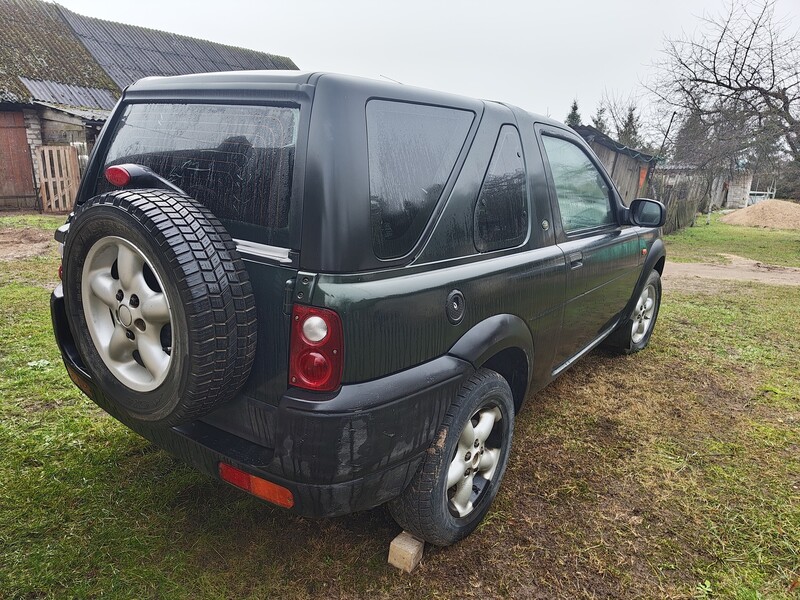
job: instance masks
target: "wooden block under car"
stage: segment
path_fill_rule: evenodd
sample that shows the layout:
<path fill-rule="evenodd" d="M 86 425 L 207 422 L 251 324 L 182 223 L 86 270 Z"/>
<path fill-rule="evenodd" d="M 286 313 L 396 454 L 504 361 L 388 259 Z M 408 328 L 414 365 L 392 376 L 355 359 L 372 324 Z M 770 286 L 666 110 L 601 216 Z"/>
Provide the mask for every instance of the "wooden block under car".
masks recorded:
<path fill-rule="evenodd" d="M 390 564 L 408 573 L 412 572 L 422 559 L 424 547 L 424 542 L 419 540 L 409 533 L 404 531 L 394 538 L 390 545 L 388 560 Z"/>

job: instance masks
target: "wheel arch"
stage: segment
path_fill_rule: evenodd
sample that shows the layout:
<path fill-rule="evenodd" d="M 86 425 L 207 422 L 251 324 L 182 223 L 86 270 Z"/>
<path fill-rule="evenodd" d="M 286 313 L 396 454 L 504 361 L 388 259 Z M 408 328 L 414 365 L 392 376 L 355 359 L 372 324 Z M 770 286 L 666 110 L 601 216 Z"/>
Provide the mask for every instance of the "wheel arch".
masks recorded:
<path fill-rule="evenodd" d="M 621 314 L 621 318 L 626 318 L 632 311 L 635 303 L 641 294 L 644 288 L 650 273 L 654 270 L 662 276 L 665 264 L 666 250 L 663 241 L 658 237 L 653 243 L 648 253 L 645 261 L 640 272 L 638 280 L 630 298 L 624 310 Z"/>
<path fill-rule="evenodd" d="M 662 255 L 658 260 L 653 267 L 653 269 L 657 271 L 659 275 L 663 275 L 663 272 L 665 264 L 665 255 Z"/>
<path fill-rule="evenodd" d="M 470 362 L 476 370 L 485 367 L 495 371 L 505 378 L 512 391 L 516 412 L 520 409 L 529 389 L 533 370 L 534 353 L 532 336 L 528 327 L 520 317 L 508 314 L 494 315 L 476 324 L 459 339 L 450 349 L 449 354 Z"/>

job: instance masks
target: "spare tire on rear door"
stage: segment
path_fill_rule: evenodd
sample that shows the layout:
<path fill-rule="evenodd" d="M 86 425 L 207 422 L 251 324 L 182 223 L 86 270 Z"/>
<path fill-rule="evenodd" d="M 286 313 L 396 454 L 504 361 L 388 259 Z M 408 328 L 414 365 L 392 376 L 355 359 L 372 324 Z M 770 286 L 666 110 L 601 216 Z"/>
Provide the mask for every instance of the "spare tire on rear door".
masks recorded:
<path fill-rule="evenodd" d="M 68 320 L 80 354 L 89 371 L 109 402 L 133 419 L 161 425 L 172 425 L 198 418 L 232 398 L 249 376 L 256 345 L 256 311 L 249 278 L 231 237 L 213 213 L 191 198 L 162 190 L 123 190 L 96 196 L 77 208 L 64 245 L 63 282 Z"/>

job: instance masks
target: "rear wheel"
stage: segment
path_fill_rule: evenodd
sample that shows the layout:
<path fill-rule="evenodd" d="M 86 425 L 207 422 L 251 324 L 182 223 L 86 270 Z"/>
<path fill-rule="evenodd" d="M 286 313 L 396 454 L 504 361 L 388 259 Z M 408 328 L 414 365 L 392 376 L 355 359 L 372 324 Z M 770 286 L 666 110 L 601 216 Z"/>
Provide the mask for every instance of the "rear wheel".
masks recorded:
<path fill-rule="evenodd" d="M 81 357 L 109 403 L 130 418 L 162 425 L 171 425 L 198 418 L 232 397 L 248 378 L 255 352 L 256 334 L 255 304 L 246 270 L 232 240 L 219 221 L 204 207 L 190 198 L 159 190 L 116 191 L 90 199 L 76 210 L 64 247 L 63 281 L 68 320 Z"/>
<path fill-rule="evenodd" d="M 426 454 L 413 480 L 401 496 L 389 503 L 389 510 L 400 526 L 434 545 L 445 546 L 460 540 L 474 530 L 486 514 L 499 488 L 507 463 L 512 441 L 514 418 L 513 396 L 506 380 L 496 372 L 482 368 L 468 380 L 452 403 L 432 445 Z"/>

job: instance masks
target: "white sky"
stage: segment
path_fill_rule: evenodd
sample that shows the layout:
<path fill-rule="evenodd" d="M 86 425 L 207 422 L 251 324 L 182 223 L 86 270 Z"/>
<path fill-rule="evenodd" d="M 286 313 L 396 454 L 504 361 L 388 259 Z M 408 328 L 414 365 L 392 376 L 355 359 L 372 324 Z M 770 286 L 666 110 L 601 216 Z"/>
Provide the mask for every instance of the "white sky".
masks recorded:
<path fill-rule="evenodd" d="M 577 97 L 585 124 L 594 112 L 604 91 L 625 97 L 641 92 L 640 82 L 646 80 L 663 46 L 664 37 L 694 31 L 703 12 L 715 14 L 725 11 L 726 0 L 658 0 L 647 2 L 628 0 L 548 0 L 541 2 L 518 0 L 453 1 L 389 0 L 266 0 L 120 1 L 56 0 L 69 9 L 88 16 L 153 28 L 291 57 L 301 69 L 330 71 L 376 78 L 384 76 L 404 83 L 507 102 L 563 121 L 573 98 Z M 776 15 L 792 20 L 794 30 L 800 23 L 800 1 L 776 0 Z"/>

